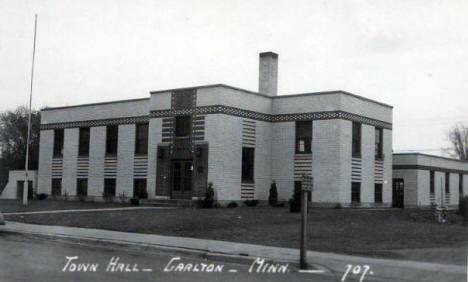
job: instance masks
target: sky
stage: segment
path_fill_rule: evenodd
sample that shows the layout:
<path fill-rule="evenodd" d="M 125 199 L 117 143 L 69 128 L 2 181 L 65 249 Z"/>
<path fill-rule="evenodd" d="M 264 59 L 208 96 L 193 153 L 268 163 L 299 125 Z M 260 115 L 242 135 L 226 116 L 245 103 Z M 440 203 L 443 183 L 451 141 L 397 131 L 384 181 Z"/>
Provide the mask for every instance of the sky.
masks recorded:
<path fill-rule="evenodd" d="M 343 1 L 276 1 L 252 0 L 246 1 L 194 0 L 190 1 L 110 0 L 46 0 L 40 1 L 0 0 L 0 112 L 28 104 L 33 43 L 34 14 L 38 14 L 38 24 L 33 93 L 33 108 L 51 107 L 136 98 L 149 97 L 149 91 L 222 83 L 254 91 L 258 91 L 258 53 L 270 50 L 279 54 L 279 95 L 334 90 L 343 90 L 394 106 L 393 115 L 393 148 L 395 152 L 412 151 L 442 155 L 441 148 L 448 147 L 447 132 L 455 123 L 468 124 L 468 32 L 468 0 Z"/>

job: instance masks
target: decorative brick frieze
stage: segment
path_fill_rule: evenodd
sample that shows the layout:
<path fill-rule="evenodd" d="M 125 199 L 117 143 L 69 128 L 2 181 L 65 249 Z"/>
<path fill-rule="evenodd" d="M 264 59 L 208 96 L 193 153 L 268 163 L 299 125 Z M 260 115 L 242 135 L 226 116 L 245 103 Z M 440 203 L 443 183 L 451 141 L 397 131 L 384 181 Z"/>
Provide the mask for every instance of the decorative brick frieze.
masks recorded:
<path fill-rule="evenodd" d="M 354 182 L 361 182 L 362 178 L 362 159 L 353 157 L 352 159 L 351 168 L 351 180 Z"/>
<path fill-rule="evenodd" d="M 63 172 L 63 158 L 61 157 L 59 158 L 53 158 L 52 161 L 52 178 L 62 178 Z"/>
<path fill-rule="evenodd" d="M 312 176 L 312 167 L 313 163 L 312 154 L 296 154 L 294 158 L 294 180 L 297 181 L 302 181 L 304 175 L 311 176 Z"/>
<path fill-rule="evenodd" d="M 260 121 L 273 122 L 284 122 L 306 120 L 317 120 L 340 119 L 349 120 L 380 127 L 388 129 L 392 129 L 392 124 L 387 122 L 382 121 L 342 111 L 331 111 L 304 113 L 282 114 L 268 114 L 222 105 L 212 105 L 208 106 L 200 106 L 192 109 L 174 110 L 173 109 L 157 110 L 151 111 L 150 116 L 152 118 L 156 118 L 171 117 L 180 115 L 199 114 L 223 114 L 251 119 Z"/>
<path fill-rule="evenodd" d="M 77 178 L 88 178 L 89 166 L 89 157 L 78 157 L 77 160 Z"/>
<path fill-rule="evenodd" d="M 255 197 L 255 186 L 254 184 L 246 183 L 242 183 L 241 186 L 241 200 L 253 200 Z"/>
<path fill-rule="evenodd" d="M 134 158 L 134 178 L 139 179 L 146 179 L 147 175 L 148 167 L 148 156 L 146 155 L 135 155 Z"/>
<path fill-rule="evenodd" d="M 243 120 L 242 123 L 243 123 L 242 136 L 242 143 L 243 147 L 250 147 L 255 148 L 256 142 L 256 125 L 255 121 L 247 120 Z"/>
<path fill-rule="evenodd" d="M 383 179 L 384 165 L 384 161 L 382 160 L 375 160 L 375 164 L 374 169 L 375 173 L 374 177 L 375 179 L 375 183 L 383 183 Z"/>

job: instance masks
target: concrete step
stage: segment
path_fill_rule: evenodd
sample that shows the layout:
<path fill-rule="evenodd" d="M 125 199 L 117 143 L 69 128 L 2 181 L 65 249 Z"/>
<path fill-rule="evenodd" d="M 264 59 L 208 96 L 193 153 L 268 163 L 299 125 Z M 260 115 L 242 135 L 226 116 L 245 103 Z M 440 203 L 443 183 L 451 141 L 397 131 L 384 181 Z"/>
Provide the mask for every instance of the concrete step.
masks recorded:
<path fill-rule="evenodd" d="M 146 200 L 140 200 L 140 205 L 162 206 L 183 207 L 196 207 L 197 203 L 198 202 L 193 200 L 177 199 L 150 199 Z"/>

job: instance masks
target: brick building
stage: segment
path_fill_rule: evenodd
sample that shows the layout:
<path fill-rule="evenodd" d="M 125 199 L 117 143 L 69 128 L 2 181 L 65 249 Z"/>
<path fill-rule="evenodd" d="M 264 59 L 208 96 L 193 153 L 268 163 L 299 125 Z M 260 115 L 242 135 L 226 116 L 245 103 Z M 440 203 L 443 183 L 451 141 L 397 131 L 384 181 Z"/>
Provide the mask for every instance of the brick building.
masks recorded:
<path fill-rule="evenodd" d="M 301 176 L 305 173 L 314 177 L 313 204 L 320 205 L 390 206 L 392 202 L 392 107 L 385 104 L 342 91 L 334 91 L 288 95 L 277 95 L 278 55 L 272 52 L 260 53 L 259 76 L 259 92 L 253 92 L 221 84 L 150 92 L 149 98 L 53 108 L 42 110 L 38 183 L 38 191 L 54 195 L 83 196 L 99 198 L 105 195 L 118 197 L 139 195 L 151 199 L 196 199 L 203 197 L 208 183 L 213 183 L 216 199 L 222 202 L 249 199 L 267 200 L 270 184 L 276 180 L 280 200 L 290 199 L 295 185 L 300 185 Z"/>

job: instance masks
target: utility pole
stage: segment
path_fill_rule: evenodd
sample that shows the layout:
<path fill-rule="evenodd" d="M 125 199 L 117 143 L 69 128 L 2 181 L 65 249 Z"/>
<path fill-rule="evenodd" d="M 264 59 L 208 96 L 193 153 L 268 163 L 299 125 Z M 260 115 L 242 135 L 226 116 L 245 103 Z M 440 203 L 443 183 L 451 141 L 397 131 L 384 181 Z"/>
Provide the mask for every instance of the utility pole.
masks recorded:
<path fill-rule="evenodd" d="M 34 36 L 33 47 L 32 65 L 31 70 L 30 93 L 29 101 L 28 124 L 27 140 L 26 147 L 25 171 L 25 180 L 23 186 L 23 205 L 27 206 L 28 202 L 28 187 L 29 187 L 28 183 L 29 155 L 30 136 L 31 132 L 31 116 L 32 100 L 33 84 L 34 72 L 35 54 L 36 44 L 37 22 L 37 14 L 35 14 Z"/>
<path fill-rule="evenodd" d="M 300 269 L 306 270 L 308 268 L 307 259 L 307 225 L 308 203 L 308 193 L 311 193 L 313 188 L 313 177 L 309 176 L 310 175 L 303 174 L 302 178 L 303 178 L 301 190 L 301 232 L 300 255 Z"/>

